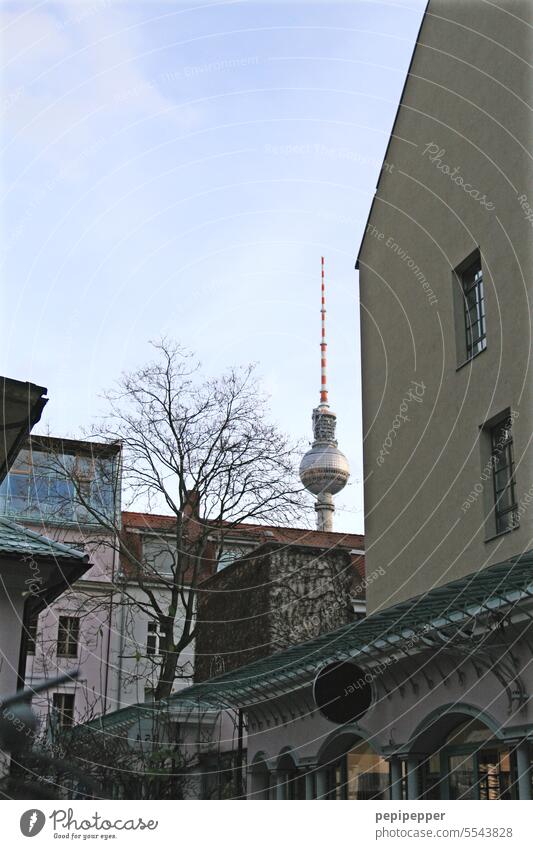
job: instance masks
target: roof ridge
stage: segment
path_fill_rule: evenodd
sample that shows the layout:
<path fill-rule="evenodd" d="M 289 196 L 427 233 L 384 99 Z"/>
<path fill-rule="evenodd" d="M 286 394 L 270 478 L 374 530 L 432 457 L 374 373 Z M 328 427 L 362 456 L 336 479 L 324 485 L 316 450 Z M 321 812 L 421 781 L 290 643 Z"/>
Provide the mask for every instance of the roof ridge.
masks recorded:
<path fill-rule="evenodd" d="M 292 525 L 290 526 L 242 522 L 234 524 L 229 522 L 224 524 L 228 524 L 230 528 L 242 530 L 254 529 L 275 530 L 279 532 L 289 531 L 295 531 L 307 534 L 312 534 L 329 535 L 337 537 L 356 537 L 360 539 L 364 539 L 364 534 L 360 533 L 345 531 L 320 531 L 315 528 L 300 527 Z M 171 520 L 176 517 L 172 514 L 153 513 L 138 511 L 122 511 L 122 517 L 128 516 L 145 517 L 151 519 L 158 519 Z"/>

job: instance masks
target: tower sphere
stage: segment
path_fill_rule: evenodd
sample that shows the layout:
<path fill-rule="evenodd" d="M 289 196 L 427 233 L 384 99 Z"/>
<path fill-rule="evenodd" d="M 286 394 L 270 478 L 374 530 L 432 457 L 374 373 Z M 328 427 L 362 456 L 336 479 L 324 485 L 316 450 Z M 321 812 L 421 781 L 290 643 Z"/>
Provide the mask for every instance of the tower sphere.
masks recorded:
<path fill-rule="evenodd" d="M 315 442 L 312 447 L 303 457 L 299 469 L 300 478 L 304 486 L 314 495 L 327 494 L 335 495 L 343 489 L 347 482 L 350 474 L 348 461 L 346 457 L 336 446 L 325 443 Z"/>

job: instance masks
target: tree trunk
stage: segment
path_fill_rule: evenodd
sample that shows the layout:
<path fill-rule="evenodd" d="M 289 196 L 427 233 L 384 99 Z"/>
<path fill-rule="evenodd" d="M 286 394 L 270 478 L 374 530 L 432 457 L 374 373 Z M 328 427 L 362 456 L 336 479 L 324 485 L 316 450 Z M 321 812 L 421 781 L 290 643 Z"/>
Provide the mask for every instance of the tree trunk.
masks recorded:
<path fill-rule="evenodd" d="M 156 702 L 160 701 L 169 697 L 172 691 L 173 684 L 175 680 L 178 661 L 178 651 L 165 652 L 160 674 L 154 696 Z"/>

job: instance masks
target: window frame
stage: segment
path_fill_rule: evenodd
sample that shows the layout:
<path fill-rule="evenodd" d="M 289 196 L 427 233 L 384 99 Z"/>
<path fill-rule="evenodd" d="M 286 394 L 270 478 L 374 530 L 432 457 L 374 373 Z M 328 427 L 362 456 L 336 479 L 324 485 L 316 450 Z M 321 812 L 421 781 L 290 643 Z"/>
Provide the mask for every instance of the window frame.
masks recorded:
<path fill-rule="evenodd" d="M 54 452 L 43 447 L 31 445 L 23 448 L 0 486 L 0 511 L 16 519 L 45 521 L 47 525 L 62 525 L 91 526 L 98 522 L 78 500 L 78 493 L 94 508 L 110 516 L 116 515 L 117 505 L 116 480 L 120 465 L 116 465 L 115 459 L 102 455 L 85 454 L 82 450 L 60 452 L 61 459 L 68 471 L 64 474 L 53 468 Z"/>
<path fill-rule="evenodd" d="M 494 522 L 496 536 L 519 528 L 519 519 L 517 514 L 518 504 L 516 493 L 516 483 L 513 444 L 513 424 L 511 412 L 490 426 L 490 432 L 491 448 Z M 502 472 L 508 472 L 503 488 L 498 485 L 497 476 Z M 505 428 L 509 436 L 502 442 L 501 438 L 495 443 L 495 436 Z M 499 506 L 503 496 L 510 492 L 510 503 L 508 507 Z M 496 458 L 505 452 L 505 465 L 496 467 Z M 505 522 L 507 516 L 511 516 L 511 525 Z M 500 454 L 495 453 L 499 450 Z"/>
<path fill-rule="evenodd" d="M 478 247 L 453 269 L 454 289 L 453 287 L 454 319 L 456 338 L 457 370 L 469 363 L 487 349 L 487 329 L 485 283 L 484 272 L 480 248 Z M 474 342 L 473 332 L 476 325 L 481 329 Z M 474 292 L 474 302 L 470 303 L 469 297 Z M 476 316 L 475 320 L 471 320 L 473 310 Z"/>
<path fill-rule="evenodd" d="M 222 571 L 238 560 L 242 559 L 253 551 L 257 544 L 229 539 L 223 543 L 218 553 L 217 562 L 217 573 Z"/>
<path fill-rule="evenodd" d="M 52 698 L 52 704 L 55 714 L 58 719 L 58 725 L 62 728 L 71 728 L 74 724 L 75 694 L 68 692 L 54 692 Z M 64 706 L 67 699 L 69 700 L 69 707 Z M 57 703 L 61 701 L 61 705 Z"/>
<path fill-rule="evenodd" d="M 161 639 L 166 637 L 166 630 L 161 628 L 158 620 L 148 620 L 147 625 L 146 652 L 146 656 L 156 658 L 162 656 L 161 645 Z"/>
<path fill-rule="evenodd" d="M 482 503 L 485 529 L 484 542 L 487 543 L 520 528 L 520 520 L 519 505 L 517 501 L 517 490 L 516 470 L 514 462 L 515 421 L 519 414 L 509 406 L 487 419 L 479 425 L 479 453 L 482 487 Z M 508 508 L 500 512 L 508 514 L 517 511 L 512 524 L 504 526 L 498 521 L 497 506 L 497 492 L 503 493 L 506 487 L 495 486 L 495 466 L 494 451 L 496 446 L 494 438 L 495 431 L 506 421 L 510 423 L 511 443 L 510 449 L 512 462 L 510 466 L 511 471 L 506 483 L 512 478 L 512 502 Z"/>
<path fill-rule="evenodd" d="M 67 658 L 78 657 L 78 651 L 80 631 L 80 617 L 68 615 L 60 615 L 58 619 L 58 631 L 56 647 L 56 651 L 57 657 L 65 657 Z M 75 627 L 71 629 L 71 623 L 76 623 Z M 74 632 L 74 638 L 71 636 Z"/>
<path fill-rule="evenodd" d="M 146 575 L 156 580 L 170 581 L 174 580 L 177 567 L 177 558 L 175 550 L 174 539 L 171 534 L 165 534 L 149 532 L 143 534 L 141 543 L 142 557 Z M 158 560 L 167 559 L 165 564 L 156 562 Z"/>
<path fill-rule="evenodd" d="M 464 301 L 464 309 L 466 344 L 466 356 L 467 360 L 473 359 L 478 354 L 485 350 L 487 343 L 485 301 L 481 260 L 475 260 L 461 273 L 461 282 Z M 467 273 L 471 271 L 474 267 L 478 267 L 472 276 L 472 280 L 468 284 L 465 278 Z M 474 340 L 473 329 L 475 325 L 479 325 L 481 330 Z M 475 297 L 473 305 L 469 301 L 469 297 L 473 292 Z M 475 309 L 476 319 L 472 320 L 472 309 Z"/>

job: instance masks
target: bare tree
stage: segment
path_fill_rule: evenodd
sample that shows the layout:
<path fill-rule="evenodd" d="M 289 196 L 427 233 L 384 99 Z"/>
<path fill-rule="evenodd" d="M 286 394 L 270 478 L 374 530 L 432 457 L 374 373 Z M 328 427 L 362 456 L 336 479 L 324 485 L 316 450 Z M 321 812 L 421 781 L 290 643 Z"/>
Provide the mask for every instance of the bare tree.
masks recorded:
<path fill-rule="evenodd" d="M 121 378 L 117 388 L 106 395 L 109 410 L 101 425 L 90 433 L 91 438 L 122 445 L 122 482 L 128 506 L 162 511 L 171 517 L 163 535 L 155 538 L 149 555 L 120 528 L 120 517 L 111 507 L 118 477 L 109 480 L 111 465 L 95 455 L 90 472 L 55 455 L 53 459 L 56 470 L 70 480 L 76 501 L 102 532 L 102 544 L 114 546 L 127 570 L 111 589 L 119 591 L 119 603 L 134 607 L 158 623 L 157 679 L 154 696 L 157 701 L 168 697 L 180 672 L 180 657 L 195 639 L 197 588 L 223 546 L 225 537 L 241 523 L 291 525 L 301 516 L 305 498 L 297 473 L 298 448 L 269 420 L 267 400 L 258 383 L 254 367 L 234 368 L 217 377 L 203 377 L 191 354 L 165 339 L 154 345 L 157 356 L 153 362 Z M 102 495 L 95 498 L 94 482 Z"/>
<path fill-rule="evenodd" d="M 9 773 L 0 779 L 0 797 L 11 798 L 66 799 L 98 798 L 111 799 L 168 799 L 198 798 L 201 794 L 197 772 L 199 755 L 174 734 L 167 713 L 159 711 L 147 722 L 142 719 L 142 734 L 130 737 L 123 733 L 107 733 L 94 724 L 88 724 L 94 717 L 90 709 L 76 728 L 63 728 L 52 715 L 44 726 L 27 740 L 27 745 L 12 758 Z M 209 753 L 214 749 L 210 739 L 202 743 L 202 753 Z"/>

